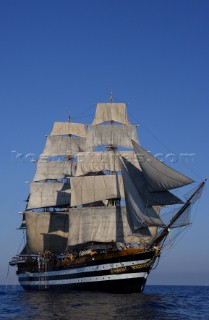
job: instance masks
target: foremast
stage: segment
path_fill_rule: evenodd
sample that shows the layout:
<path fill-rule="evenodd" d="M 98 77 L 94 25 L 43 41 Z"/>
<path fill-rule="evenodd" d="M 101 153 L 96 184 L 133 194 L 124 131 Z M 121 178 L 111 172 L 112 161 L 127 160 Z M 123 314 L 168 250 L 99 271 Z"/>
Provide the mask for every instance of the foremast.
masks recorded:
<path fill-rule="evenodd" d="M 47 251 L 54 253 L 60 253 L 65 251 L 67 246 L 68 232 L 68 216 L 64 214 L 69 210 L 71 200 L 71 190 L 70 179 L 73 175 L 75 170 L 75 164 L 73 160 L 74 156 L 80 151 L 86 151 L 85 147 L 86 135 L 86 124 L 74 123 L 69 122 L 55 122 L 52 129 L 51 134 L 47 137 L 44 149 L 37 162 L 37 166 L 34 178 L 30 185 L 30 194 L 27 201 L 26 209 L 24 213 L 27 237 L 26 252 L 30 254 L 38 254 Z"/>

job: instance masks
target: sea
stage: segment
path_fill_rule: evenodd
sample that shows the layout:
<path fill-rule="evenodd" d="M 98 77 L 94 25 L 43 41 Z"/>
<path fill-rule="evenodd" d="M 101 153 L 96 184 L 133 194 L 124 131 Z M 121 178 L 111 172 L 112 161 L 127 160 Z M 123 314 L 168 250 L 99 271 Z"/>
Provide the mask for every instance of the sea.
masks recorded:
<path fill-rule="evenodd" d="M 22 290 L 20 286 L 0 286 L 0 319 L 9 320 L 13 319 L 18 320 L 34 319 L 39 320 L 46 320 L 50 319 L 57 320 L 73 319 L 86 320 L 121 320 L 125 319 L 130 320 L 153 320 L 157 319 L 162 320 L 194 320 L 209 319 L 209 286 L 156 286 L 147 285 L 145 289 L 144 293 L 126 294 L 111 294 L 99 292 L 82 292 L 74 291 L 67 293 L 45 292 L 29 292 Z"/>

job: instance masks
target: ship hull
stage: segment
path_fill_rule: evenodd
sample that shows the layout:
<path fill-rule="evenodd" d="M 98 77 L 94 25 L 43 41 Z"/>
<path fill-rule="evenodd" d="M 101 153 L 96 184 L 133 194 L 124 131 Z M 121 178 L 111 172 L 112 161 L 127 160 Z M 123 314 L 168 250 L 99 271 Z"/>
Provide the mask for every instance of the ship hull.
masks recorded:
<path fill-rule="evenodd" d="M 83 291 L 96 291 L 114 293 L 139 293 L 143 292 L 146 282 L 146 278 L 139 277 L 141 278 L 127 279 L 126 277 L 125 279 L 109 280 L 107 281 L 103 280 L 100 282 L 95 282 L 71 284 L 61 284 L 56 281 L 56 285 L 43 283 L 39 283 L 38 285 L 33 285 L 33 282 L 29 285 L 21 285 L 24 290 L 31 291 L 57 291 L 62 292 L 74 290 Z"/>
<path fill-rule="evenodd" d="M 152 251 L 146 253 L 121 256 L 105 259 L 105 258 L 98 260 L 93 260 L 80 264 L 59 270 L 52 270 L 44 272 L 37 272 L 33 273 L 27 270 L 23 272 L 19 272 L 18 276 L 20 284 L 25 290 L 36 290 L 40 291 L 45 290 L 57 290 L 61 291 L 72 290 L 78 290 L 99 291 L 123 293 L 142 292 L 146 283 L 147 277 L 156 258 L 156 254 Z"/>

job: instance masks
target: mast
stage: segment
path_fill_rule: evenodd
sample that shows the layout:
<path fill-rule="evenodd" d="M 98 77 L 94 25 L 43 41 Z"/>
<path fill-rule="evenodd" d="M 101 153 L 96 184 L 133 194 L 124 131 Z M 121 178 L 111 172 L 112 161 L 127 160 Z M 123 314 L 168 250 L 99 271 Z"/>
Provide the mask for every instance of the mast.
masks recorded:
<path fill-rule="evenodd" d="M 110 90 L 110 103 L 113 103 L 113 99 L 112 90 Z"/>
<path fill-rule="evenodd" d="M 68 155 L 67 158 L 68 162 L 69 160 L 72 165 L 72 161 L 73 157 L 70 155 Z M 70 113 L 69 111 L 68 119 L 68 123 L 72 122 L 71 121 L 71 118 Z M 67 136 L 71 137 L 73 135 L 70 134 Z"/>
<path fill-rule="evenodd" d="M 107 146 L 106 147 L 108 151 L 113 151 L 115 154 L 115 152 L 117 149 L 118 148 L 114 145 L 111 144 Z M 109 108 L 112 108 L 113 98 L 112 90 L 110 90 L 110 104 Z M 111 126 L 115 125 L 114 124 L 114 120 L 109 121 L 111 122 Z M 115 169 L 113 173 L 112 171 L 112 174 L 115 174 Z M 113 136 L 113 131 L 112 134 Z"/>
<path fill-rule="evenodd" d="M 183 206 L 176 214 L 171 220 L 167 227 L 163 230 L 161 232 L 151 243 L 149 246 L 149 248 L 151 248 L 160 244 L 164 238 L 168 235 L 172 226 L 185 211 L 185 210 L 193 204 L 192 200 L 196 200 L 195 197 L 203 188 L 207 180 L 206 178 L 198 187 L 195 191 L 189 198 L 185 204 Z"/>

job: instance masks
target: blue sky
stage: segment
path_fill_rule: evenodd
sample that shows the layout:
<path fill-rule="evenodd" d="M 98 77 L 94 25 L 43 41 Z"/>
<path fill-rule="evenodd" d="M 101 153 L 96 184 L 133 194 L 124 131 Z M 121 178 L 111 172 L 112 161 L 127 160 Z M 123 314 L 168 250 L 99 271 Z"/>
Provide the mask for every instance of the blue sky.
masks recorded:
<path fill-rule="evenodd" d="M 15 230 L 20 226 L 21 218 L 18 212 L 23 210 L 29 189 L 25 182 L 32 179 L 35 169 L 34 164 L 25 156 L 32 153 L 36 159 L 44 147 L 45 137 L 51 130 L 53 121 L 66 121 L 70 111 L 73 121 L 92 123 L 96 103 L 108 101 L 111 87 L 115 102 L 127 102 L 130 121 L 139 125 L 138 132 L 142 146 L 155 153 L 176 153 L 178 161 L 172 165 L 197 181 L 209 177 L 209 151 L 208 147 L 209 125 L 209 2 L 188 0 L 130 0 L 107 0 L 103 1 L 89 0 L 66 1 L 42 0 L 31 1 L 21 0 L 0 1 L 0 81 L 1 179 L 0 250 L 0 283 L 5 283 L 9 259 L 17 253 L 23 236 L 22 232 Z M 157 269 L 152 272 L 148 284 L 207 284 L 209 277 L 209 239 L 208 186 L 206 186 L 192 226 L 177 243 L 161 260 Z M 179 157 L 183 153 L 195 154 L 186 162 Z M 14 270 L 10 269 L 8 281 L 15 284 Z M 19 153 L 24 155 L 21 159 L 15 158 Z"/>

